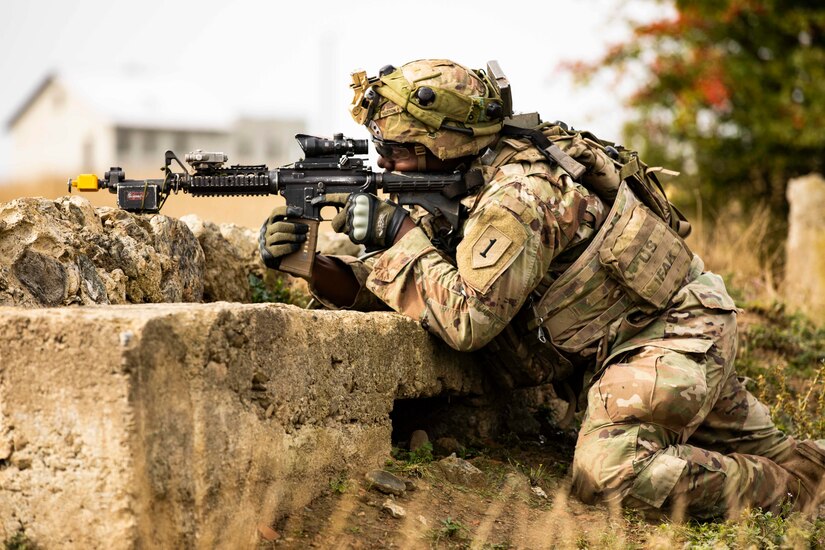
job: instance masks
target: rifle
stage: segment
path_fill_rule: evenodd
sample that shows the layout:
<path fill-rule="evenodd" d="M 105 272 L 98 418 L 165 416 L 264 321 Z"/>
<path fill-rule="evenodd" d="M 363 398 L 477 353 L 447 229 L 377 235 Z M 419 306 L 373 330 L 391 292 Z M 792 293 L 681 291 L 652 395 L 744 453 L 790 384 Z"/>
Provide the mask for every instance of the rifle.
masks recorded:
<path fill-rule="evenodd" d="M 326 199 L 327 193 L 382 192 L 396 195 L 397 202 L 402 205 L 419 205 L 435 216 L 442 216 L 450 225 L 436 239 L 436 245 L 449 246 L 457 236 L 463 213 L 460 199 L 483 183 L 480 171 L 441 173 L 393 173 L 373 172 L 358 155 L 365 155 L 368 150 L 368 140 L 350 139 L 339 133 L 330 139 L 302 134 L 294 136 L 304 153 L 304 158 L 291 164 L 270 170 L 264 165 L 224 165 L 229 158 L 223 153 L 197 150 L 184 155 L 190 171 L 171 150 L 166 150 L 163 179 L 128 180 L 121 167 L 111 167 L 100 180 L 95 174 L 83 174 L 68 182 L 68 190 L 93 191 L 104 189 L 117 194 L 118 208 L 135 213 L 158 213 L 171 193 L 183 192 L 196 196 L 218 196 L 283 195 L 288 205 L 298 208 L 301 214 L 292 220 L 307 224 L 310 228 L 304 247 L 281 260 L 280 269 L 298 276 L 309 277 L 312 271 L 322 208 L 331 205 Z M 173 160 L 181 170 L 173 171 Z"/>

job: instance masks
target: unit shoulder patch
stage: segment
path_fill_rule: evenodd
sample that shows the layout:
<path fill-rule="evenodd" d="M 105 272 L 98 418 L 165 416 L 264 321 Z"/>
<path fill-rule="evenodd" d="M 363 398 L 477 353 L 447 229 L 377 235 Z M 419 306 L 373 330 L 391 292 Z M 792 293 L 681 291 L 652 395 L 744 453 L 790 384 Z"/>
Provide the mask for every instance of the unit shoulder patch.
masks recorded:
<path fill-rule="evenodd" d="M 472 247 L 472 268 L 477 269 L 494 265 L 504 254 L 513 242 L 512 240 L 494 226 L 488 225 L 476 240 Z"/>
<path fill-rule="evenodd" d="M 488 205 L 476 220 L 472 223 L 457 249 L 456 258 L 460 274 L 465 283 L 477 291 L 483 293 L 487 292 L 492 285 L 513 262 L 522 250 L 527 239 L 527 230 L 511 211 L 496 205 Z"/>

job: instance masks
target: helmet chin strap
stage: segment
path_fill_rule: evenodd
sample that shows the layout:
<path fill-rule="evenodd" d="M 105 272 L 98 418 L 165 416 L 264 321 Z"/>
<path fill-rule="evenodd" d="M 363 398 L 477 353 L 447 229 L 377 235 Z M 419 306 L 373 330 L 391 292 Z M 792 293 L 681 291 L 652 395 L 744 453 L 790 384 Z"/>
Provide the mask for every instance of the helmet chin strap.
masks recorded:
<path fill-rule="evenodd" d="M 417 171 L 426 171 L 426 163 L 427 149 L 423 145 L 415 143 L 414 147 L 414 151 L 417 159 Z"/>

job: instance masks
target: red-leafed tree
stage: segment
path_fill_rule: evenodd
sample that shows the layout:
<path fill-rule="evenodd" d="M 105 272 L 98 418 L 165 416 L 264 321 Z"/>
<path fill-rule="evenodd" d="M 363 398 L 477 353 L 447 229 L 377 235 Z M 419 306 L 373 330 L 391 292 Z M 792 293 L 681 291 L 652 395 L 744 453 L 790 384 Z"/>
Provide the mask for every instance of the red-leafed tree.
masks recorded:
<path fill-rule="evenodd" d="M 585 78 L 608 66 L 619 70 L 619 74 L 634 80 L 635 92 L 628 101 L 636 114 L 625 129 L 627 143 L 640 150 L 649 164 L 660 164 L 684 171 L 687 177 L 679 179 L 700 189 L 705 199 L 717 204 L 734 196 L 747 205 L 766 200 L 777 214 L 785 208 L 785 187 L 790 177 L 824 169 L 825 159 L 825 2 L 809 0 L 674 0 L 675 16 L 651 23 L 635 25 L 632 39 L 611 49 L 597 64 L 573 67 Z"/>

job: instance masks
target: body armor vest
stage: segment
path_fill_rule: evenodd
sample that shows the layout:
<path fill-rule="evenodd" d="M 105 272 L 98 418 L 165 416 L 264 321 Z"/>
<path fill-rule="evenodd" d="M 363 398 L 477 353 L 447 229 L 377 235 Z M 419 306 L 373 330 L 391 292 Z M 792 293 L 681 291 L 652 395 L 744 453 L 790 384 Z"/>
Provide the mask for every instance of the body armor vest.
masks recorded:
<path fill-rule="evenodd" d="M 584 252 L 548 289 L 534 307 L 535 319 L 528 323 L 528 329 L 543 328 L 547 330 L 552 344 L 565 352 L 578 353 L 593 345 L 606 335 L 610 325 L 634 311 L 653 313 L 665 309 L 673 296 L 683 285 L 689 272 L 693 254 L 681 238 L 660 218 L 643 205 L 626 184 L 622 183 L 606 220 Z"/>
<path fill-rule="evenodd" d="M 652 314 L 665 309 L 674 295 L 686 282 L 693 256 L 686 244 L 663 220 L 648 209 L 635 195 L 626 183 L 621 183 L 616 198 L 603 224 L 580 257 L 555 280 L 539 299 L 531 298 L 508 326 L 486 348 L 488 358 L 503 371 L 506 385 L 515 386 L 553 382 L 559 395 L 572 403 L 583 383 L 570 358 L 594 354 L 600 341 L 610 336 L 610 327 L 633 313 Z M 565 382 L 569 378 L 574 379 L 573 388 Z"/>

